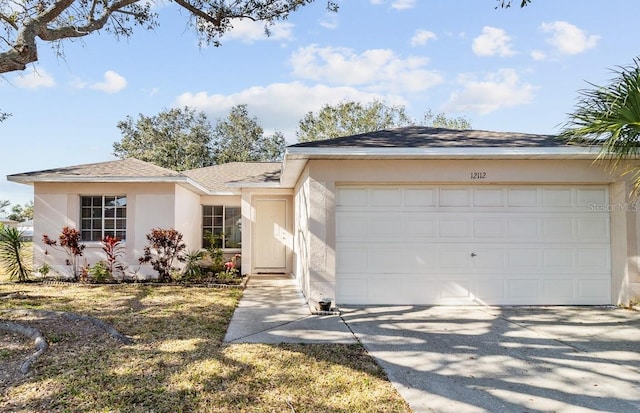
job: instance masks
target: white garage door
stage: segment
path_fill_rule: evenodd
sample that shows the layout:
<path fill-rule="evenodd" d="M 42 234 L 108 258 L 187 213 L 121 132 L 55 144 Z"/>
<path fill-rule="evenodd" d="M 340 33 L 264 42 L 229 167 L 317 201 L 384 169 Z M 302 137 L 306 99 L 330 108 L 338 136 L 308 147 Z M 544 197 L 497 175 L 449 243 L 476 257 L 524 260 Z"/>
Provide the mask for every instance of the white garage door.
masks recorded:
<path fill-rule="evenodd" d="M 482 304 L 508 305 L 577 304 L 610 304 L 610 237 L 607 186 L 390 186 L 378 185 L 373 186 L 338 186 L 337 191 L 336 222 L 336 300 L 338 304 Z"/>

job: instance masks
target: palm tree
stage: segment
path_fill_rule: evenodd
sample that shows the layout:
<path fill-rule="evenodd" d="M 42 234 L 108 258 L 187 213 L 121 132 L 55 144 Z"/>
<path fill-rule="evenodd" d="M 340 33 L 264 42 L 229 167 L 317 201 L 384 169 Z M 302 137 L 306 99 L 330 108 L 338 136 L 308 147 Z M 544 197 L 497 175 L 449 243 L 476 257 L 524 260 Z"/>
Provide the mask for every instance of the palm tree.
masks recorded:
<path fill-rule="evenodd" d="M 10 279 L 16 279 L 20 282 L 28 281 L 30 271 L 23 249 L 22 233 L 15 228 L 0 225 L 0 261 Z"/>
<path fill-rule="evenodd" d="M 616 75 L 607 86 L 600 86 L 590 83 L 593 88 L 579 91 L 579 98 L 574 112 L 569 115 L 569 119 L 562 129 L 560 137 L 573 142 L 590 144 L 600 146 L 600 152 L 597 159 L 608 161 L 612 169 L 616 169 L 626 160 L 636 158 L 640 155 L 640 57 L 636 57 L 632 65 L 618 68 L 613 71 Z M 634 192 L 638 193 L 640 186 L 640 170 L 637 166 L 622 170 L 626 174 L 631 173 L 634 181 Z"/>

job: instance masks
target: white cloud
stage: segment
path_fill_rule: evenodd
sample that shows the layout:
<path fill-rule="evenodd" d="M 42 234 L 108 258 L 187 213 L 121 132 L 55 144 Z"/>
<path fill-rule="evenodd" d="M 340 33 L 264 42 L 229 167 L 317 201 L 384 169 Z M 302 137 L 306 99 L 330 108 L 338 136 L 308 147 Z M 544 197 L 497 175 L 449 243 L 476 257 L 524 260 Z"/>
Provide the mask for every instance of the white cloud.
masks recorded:
<path fill-rule="evenodd" d="M 352 87 L 332 87 L 324 85 L 307 86 L 300 82 L 270 84 L 265 87 L 252 87 L 230 95 L 212 94 L 205 92 L 194 93 L 186 92 L 177 97 L 175 103 L 177 107 L 188 106 L 204 111 L 212 120 L 225 117 L 233 106 L 240 104 L 247 104 L 249 113 L 257 117 L 266 132 L 280 131 L 284 133 L 290 143 L 295 141 L 295 130 L 300 119 L 309 111 L 317 111 L 325 104 L 336 104 L 342 101 L 352 101 L 369 102 L 375 99 L 381 100 L 394 105 L 407 105 L 406 101 L 398 96 L 384 95 L 376 93 L 364 92 Z"/>
<path fill-rule="evenodd" d="M 336 13 L 329 13 L 319 20 L 319 23 L 321 27 L 332 30 L 337 28 L 339 24 L 339 22 L 338 17 Z"/>
<path fill-rule="evenodd" d="M 415 0 L 396 0 L 391 3 L 391 7 L 398 10 L 402 10 L 409 9 L 415 7 Z M 374 5 L 379 5 L 383 4 L 386 0 L 370 0 L 370 3 Z"/>
<path fill-rule="evenodd" d="M 541 61 L 546 59 L 547 56 L 546 55 L 543 51 L 539 50 L 532 50 L 530 54 L 532 58 L 533 59 L 537 61 Z"/>
<path fill-rule="evenodd" d="M 426 45 L 429 40 L 436 40 L 437 38 L 436 34 L 430 31 L 422 29 L 418 29 L 415 33 L 411 39 L 411 46 L 415 47 L 418 46 L 422 46 Z"/>
<path fill-rule="evenodd" d="M 463 90 L 454 91 L 442 109 L 447 112 L 470 112 L 480 114 L 486 114 L 502 108 L 516 106 L 530 103 L 533 99 L 536 87 L 530 84 L 522 83 L 514 69 L 502 69 L 496 72 L 488 74 L 484 80 L 477 80 L 474 76 L 468 75 L 458 77 Z"/>
<path fill-rule="evenodd" d="M 428 64 L 428 59 L 421 57 L 412 57 L 402 58 L 398 56 L 391 49 L 373 49 L 357 54 L 352 49 L 327 47 L 323 48 L 313 45 L 296 50 L 289 59 L 293 67 L 293 74 L 299 78 L 337 85 L 359 86 L 369 91 L 392 93 L 409 92 L 420 92 L 443 82 L 442 76 L 435 71 L 430 71 L 423 68 Z"/>
<path fill-rule="evenodd" d="M 392 8 L 399 10 L 403 10 L 408 9 L 415 7 L 415 0 L 397 0 L 392 3 Z"/>
<path fill-rule="evenodd" d="M 265 27 L 264 22 L 253 21 L 248 19 L 239 19 L 232 22 L 233 28 L 224 35 L 223 40 L 238 40 L 244 43 L 250 44 L 257 41 L 274 40 L 288 40 L 292 38 L 293 24 L 286 22 L 277 22 L 273 25 L 268 27 L 270 33 L 269 37 L 265 32 Z"/>
<path fill-rule="evenodd" d="M 35 89 L 51 87 L 55 86 L 56 83 L 54 79 L 45 69 L 41 68 L 37 70 L 31 67 L 21 74 L 13 79 L 13 81 L 18 87 L 28 89 Z"/>
<path fill-rule="evenodd" d="M 104 81 L 95 83 L 90 86 L 91 89 L 99 90 L 108 93 L 114 93 L 118 92 L 122 90 L 127 86 L 127 82 L 125 78 L 117 73 L 113 71 L 107 71 L 104 75 Z"/>
<path fill-rule="evenodd" d="M 550 23 L 542 23 L 540 27 L 542 31 L 551 35 L 547 38 L 547 42 L 556 48 L 562 54 L 566 54 L 573 55 L 581 53 L 596 46 L 600 38 L 598 35 L 590 35 L 585 31 L 576 26 L 564 21 L 557 21 Z"/>
<path fill-rule="evenodd" d="M 482 32 L 483 33 L 474 39 L 472 45 L 472 49 L 475 54 L 479 56 L 492 56 L 496 55 L 504 57 L 513 55 L 515 53 L 511 47 L 511 37 L 507 35 L 503 29 L 488 26 L 484 26 Z"/>

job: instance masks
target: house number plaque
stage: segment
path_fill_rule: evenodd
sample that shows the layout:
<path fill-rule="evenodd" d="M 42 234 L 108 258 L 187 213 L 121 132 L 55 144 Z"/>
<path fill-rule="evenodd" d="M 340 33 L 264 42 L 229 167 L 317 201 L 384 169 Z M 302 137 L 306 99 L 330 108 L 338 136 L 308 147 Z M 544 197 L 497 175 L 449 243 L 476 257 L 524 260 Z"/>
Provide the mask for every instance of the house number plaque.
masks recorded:
<path fill-rule="evenodd" d="M 470 172 L 470 179 L 475 180 L 482 179 L 486 179 L 487 173 L 484 171 L 478 171 L 474 172 Z"/>

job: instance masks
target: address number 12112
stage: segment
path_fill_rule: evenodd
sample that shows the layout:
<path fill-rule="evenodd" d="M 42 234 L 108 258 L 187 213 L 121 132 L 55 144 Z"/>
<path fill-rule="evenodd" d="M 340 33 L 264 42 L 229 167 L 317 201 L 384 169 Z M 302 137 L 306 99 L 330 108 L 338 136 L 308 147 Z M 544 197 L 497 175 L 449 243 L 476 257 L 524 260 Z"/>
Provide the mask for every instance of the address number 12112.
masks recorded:
<path fill-rule="evenodd" d="M 486 179 L 487 173 L 483 171 L 478 171 L 480 172 L 470 172 L 470 179 Z"/>

